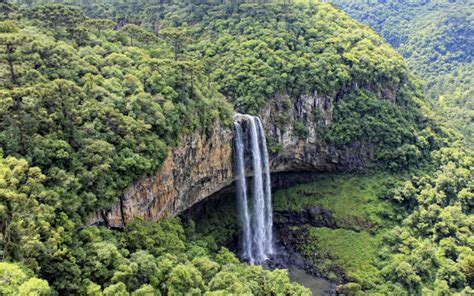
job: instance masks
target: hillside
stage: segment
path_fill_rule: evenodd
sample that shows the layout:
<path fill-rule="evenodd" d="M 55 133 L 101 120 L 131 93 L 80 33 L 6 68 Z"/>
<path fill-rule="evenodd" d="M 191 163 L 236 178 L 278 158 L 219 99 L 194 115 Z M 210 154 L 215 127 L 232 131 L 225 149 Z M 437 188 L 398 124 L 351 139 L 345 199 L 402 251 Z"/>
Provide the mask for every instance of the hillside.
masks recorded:
<path fill-rule="evenodd" d="M 116 6 L 108 4 L 95 4 L 88 10 L 93 17 L 113 17 L 139 23 L 144 26 L 174 36 L 177 47 L 185 55 L 203 61 L 211 79 L 217 82 L 220 90 L 233 104 L 237 111 L 258 114 L 265 106 L 281 99 L 279 109 L 287 109 L 303 94 L 314 94 L 343 103 L 318 108 L 312 117 L 293 125 L 307 125 L 312 121 L 320 121 L 320 135 L 329 142 L 341 145 L 358 140 L 377 144 L 376 158 L 396 168 L 399 160 L 404 162 L 405 154 L 418 155 L 424 154 L 423 140 L 433 136 L 427 130 L 420 132 L 431 120 L 419 119 L 429 115 L 419 111 L 425 103 L 417 80 L 411 76 L 403 59 L 377 36 L 372 30 L 353 21 L 342 12 L 325 3 L 311 4 L 308 10 L 305 4 L 280 5 L 268 3 L 264 4 L 244 4 L 237 6 L 176 4 L 168 6 L 153 6 L 146 10 L 139 10 L 140 5 Z M 276 120 L 281 123 L 283 129 L 288 128 L 288 115 L 283 110 Z M 434 126 L 429 129 L 439 132 L 439 128 Z M 336 120 L 330 125 L 326 125 L 332 118 Z M 436 142 L 429 140 L 430 146 Z M 302 136 L 306 129 L 301 128 Z M 420 125 L 413 125 L 416 120 Z"/>
<path fill-rule="evenodd" d="M 403 58 L 376 33 L 327 3 L 213 3 L 115 2 L 71 3 L 76 5 L 29 3 L 11 4 L 1 1 L 0 6 L 0 241 L 1 270 L 0 294 L 13 295 L 35 293 L 39 295 L 310 295 L 307 289 L 290 281 L 286 269 L 269 270 L 242 262 L 231 252 L 217 243 L 219 232 L 203 234 L 193 222 L 170 217 L 157 222 L 143 215 L 125 223 L 120 230 L 86 224 L 91 216 L 118 203 L 123 221 L 123 191 L 135 186 L 152 195 L 142 182 L 166 170 L 189 176 L 196 172 L 179 162 L 170 168 L 166 159 L 178 149 L 187 161 L 196 159 L 200 142 L 192 136 L 212 137 L 216 132 L 231 131 L 233 113 L 238 112 L 259 115 L 267 125 L 268 147 L 274 159 L 282 158 L 291 164 L 284 169 L 296 169 L 284 152 L 285 131 L 298 148 L 286 151 L 303 159 L 314 150 L 321 171 L 377 169 L 396 173 L 419 169 L 429 171 L 438 192 L 429 198 L 424 195 L 434 185 L 416 178 L 413 186 L 391 199 L 399 200 L 408 220 L 402 224 L 411 229 L 417 226 L 410 214 L 424 213 L 423 196 L 429 204 L 437 202 L 467 216 L 472 210 L 471 158 L 456 145 L 457 139 L 432 113 L 416 77 L 412 75 Z M 456 252 L 442 257 L 459 261 L 455 272 L 460 273 L 446 289 L 461 292 L 472 279 L 472 245 L 469 238 L 472 222 L 460 226 L 456 224 L 446 238 L 462 227 L 460 239 L 451 243 Z M 418 291 L 424 287 L 412 272 L 407 272 L 407 283 L 397 279 L 397 267 L 389 271 L 395 287 L 389 285 L 386 289 Z M 420 240 L 433 236 L 437 246 L 442 238 L 432 232 L 445 226 L 433 223 L 419 231 Z M 456 176 L 451 183 L 443 178 L 444 166 Z M 342 150 L 353 166 L 333 165 L 343 157 Z M 183 205 L 193 197 L 176 195 L 184 200 L 171 201 Z M 364 147 L 362 161 L 352 147 Z M 146 211 L 160 203 L 139 204 Z M 199 157 L 211 159 L 215 156 L 199 152 Z M 363 290 L 370 291 L 372 286 L 360 282 Z M 317 102 L 306 108 L 307 98 Z M 419 272 L 430 272 L 434 268 L 428 267 Z M 206 170 L 201 163 L 196 170 Z M 210 170 L 209 174 L 223 174 Z"/>
<path fill-rule="evenodd" d="M 335 0 L 334 2 L 354 18 L 372 27 L 378 32 L 407 59 L 409 65 L 425 82 L 428 95 L 440 116 L 446 119 L 449 124 L 464 135 L 464 142 L 472 149 L 474 135 L 473 131 L 474 101 L 472 80 L 474 48 L 472 38 L 474 34 L 474 4 L 469 1 L 369 1 Z"/>
<path fill-rule="evenodd" d="M 280 232 L 288 237 L 287 246 L 302 253 L 313 271 L 339 283 L 339 291 L 351 294 L 361 293 L 391 295 L 437 295 L 441 294 L 464 295 L 472 292 L 473 275 L 472 214 L 472 157 L 458 149 L 449 148 L 438 151 L 435 157 L 438 169 L 431 171 L 419 171 L 401 174 L 373 172 L 363 175 L 323 175 L 314 182 L 279 191 L 275 195 L 275 209 L 277 217 L 285 217 L 281 213 L 300 213 L 307 209 L 322 207 L 332 220 L 326 225 L 311 220 L 307 225 L 289 221 Z"/>

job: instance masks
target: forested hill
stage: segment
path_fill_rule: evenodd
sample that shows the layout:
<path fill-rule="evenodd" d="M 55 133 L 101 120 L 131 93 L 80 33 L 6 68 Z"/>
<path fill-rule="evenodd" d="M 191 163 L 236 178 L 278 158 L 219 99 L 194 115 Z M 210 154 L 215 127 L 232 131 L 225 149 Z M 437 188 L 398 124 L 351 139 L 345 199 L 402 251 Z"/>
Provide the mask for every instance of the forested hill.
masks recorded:
<path fill-rule="evenodd" d="M 108 207 L 123 189 L 142 176 L 158 170 L 170 145 L 176 145 L 182 135 L 197 129 L 203 130 L 218 119 L 228 123 L 232 111 L 228 99 L 237 111 L 257 114 L 265 104 L 278 94 L 285 94 L 289 105 L 302 94 L 313 93 L 335 98 L 333 124 L 321 127 L 321 137 L 330 143 L 343 144 L 360 141 L 376 144 L 376 158 L 381 164 L 394 169 L 417 163 L 446 142 L 440 135 L 446 132 L 430 118 L 417 82 L 411 75 L 401 57 L 374 32 L 326 3 L 281 5 L 277 4 L 171 4 L 155 5 L 148 1 L 128 4 L 94 3 L 81 8 L 56 4 L 41 5 L 27 8 L 2 3 L 0 35 L 2 48 L 0 144 L 5 155 L 26 159 L 31 165 L 40 167 L 48 185 L 60 196 L 53 203 L 55 208 L 79 219 L 98 208 Z M 309 120 L 320 120 L 317 114 Z"/>
<path fill-rule="evenodd" d="M 154 32 L 171 43 L 177 55 L 201 62 L 210 79 L 216 83 L 221 91 L 239 112 L 258 114 L 267 103 L 274 101 L 275 97 L 286 97 L 284 105 L 290 106 L 303 94 L 314 94 L 335 99 L 332 125 L 321 125 L 320 135 L 329 143 L 344 145 L 358 141 L 377 144 L 376 159 L 388 166 L 397 169 L 426 156 L 430 150 L 441 144 L 435 134 L 445 133 L 438 124 L 433 125 L 428 112 L 420 112 L 426 104 L 418 82 L 408 69 L 403 59 L 371 29 L 354 21 L 341 10 L 335 8 L 329 3 L 315 2 L 310 4 L 298 3 L 258 2 L 221 4 L 210 1 L 195 3 L 174 2 L 162 5 L 147 1 L 117 5 L 101 1 L 85 7 L 86 14 L 96 18 L 113 18 L 122 23 L 135 23 Z M 284 128 L 287 115 L 282 111 L 279 120 Z M 321 114 L 317 112 L 308 121 L 317 121 L 321 119 Z"/>
<path fill-rule="evenodd" d="M 110 206 L 132 182 L 160 170 L 169 148 L 178 144 L 183 136 L 194 132 L 207 133 L 211 125 L 228 128 L 234 110 L 257 114 L 278 95 L 285 98 L 285 104 L 291 105 L 303 94 L 317 94 L 331 99 L 332 122 L 318 130 L 323 143 L 343 146 L 358 141 L 374 146 L 374 166 L 393 171 L 422 167 L 432 160 L 433 152 L 456 141 L 451 132 L 433 118 L 419 85 L 400 56 L 370 28 L 355 21 L 328 3 L 213 3 L 113 2 L 82 1 L 77 5 L 43 4 L 32 1 L 18 5 L 0 0 L 0 232 L 0 294 L 79 295 L 150 295 L 181 295 L 188 292 L 210 295 L 304 295 L 309 291 L 290 282 L 285 270 L 270 271 L 240 263 L 234 254 L 225 249 L 218 249 L 214 239 L 197 236 L 192 224 L 185 228 L 176 218 L 155 224 L 137 220 L 120 232 L 100 227 L 85 227 L 84 222 L 92 212 Z M 468 167 L 471 161 L 462 151 L 446 149 L 446 161 L 461 158 Z M 321 114 L 315 111 L 307 121 L 319 122 Z M 303 141 L 306 127 L 300 122 L 299 128 Z M 462 189 L 467 171 L 462 169 Z M 410 195 L 410 205 L 416 202 L 414 195 Z M 465 277 L 458 288 L 464 289 Z M 283 111 L 279 120 L 286 122 Z M 473 197 L 466 193 L 465 200 Z"/>
<path fill-rule="evenodd" d="M 474 3 L 468 0 L 448 1 L 401 1 L 397 0 L 379 1 L 335 0 L 330 2 L 335 3 L 356 19 L 371 26 L 378 32 L 407 59 L 410 66 L 426 83 L 426 90 L 439 113 L 443 117 L 455 128 L 461 131 L 464 135 L 466 144 L 473 149 L 474 129 L 474 90 L 473 86 L 474 66 L 473 58 L 474 54 L 473 38 L 474 34 Z"/>

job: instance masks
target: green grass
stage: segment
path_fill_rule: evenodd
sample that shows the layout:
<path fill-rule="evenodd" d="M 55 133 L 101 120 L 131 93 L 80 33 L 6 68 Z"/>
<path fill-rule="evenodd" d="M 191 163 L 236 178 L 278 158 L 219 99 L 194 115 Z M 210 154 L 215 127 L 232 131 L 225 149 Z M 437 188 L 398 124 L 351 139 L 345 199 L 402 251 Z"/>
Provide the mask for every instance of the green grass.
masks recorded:
<path fill-rule="evenodd" d="M 376 268 L 377 256 L 377 252 L 382 241 L 381 234 L 372 235 L 366 231 L 357 232 L 352 230 L 340 229 L 321 228 L 311 227 L 308 233 L 307 244 L 311 245 L 307 250 L 316 248 L 319 253 L 329 255 L 326 260 L 328 265 L 334 263 L 340 266 L 346 271 L 349 276 L 350 281 L 362 283 L 366 283 L 377 276 L 378 269 Z"/>
<path fill-rule="evenodd" d="M 367 175 L 348 174 L 330 175 L 321 175 L 317 181 L 307 184 L 298 185 L 275 193 L 273 197 L 275 211 L 293 210 L 298 211 L 308 206 L 321 206 L 331 211 L 336 222 L 337 229 L 321 227 L 295 226 L 290 229 L 304 236 L 297 247 L 310 265 L 330 279 L 340 282 L 347 281 L 365 290 L 369 290 L 381 283 L 377 264 L 379 260 L 378 253 L 382 245 L 382 238 L 385 232 L 393 226 L 396 213 L 391 202 L 384 198 L 389 190 L 395 187 L 397 183 L 403 179 L 402 175 L 375 172 Z"/>
<path fill-rule="evenodd" d="M 364 290 L 368 290 L 380 283 L 377 265 L 379 259 L 377 254 L 382 244 L 382 236 L 394 223 L 392 219 L 396 214 L 391 202 L 382 197 L 404 177 L 402 176 L 385 173 L 373 173 L 368 175 L 346 174 L 323 174 L 319 176 L 317 181 L 307 184 L 298 185 L 275 193 L 273 197 L 275 211 L 300 210 L 307 206 L 316 205 L 321 206 L 331 211 L 336 221 L 337 229 L 301 226 L 294 226 L 289 229 L 301 235 L 301 240 L 297 248 L 304 256 L 309 264 L 330 279 L 341 281 L 343 273 L 348 281 L 360 285 Z M 194 222 L 197 233 L 214 237 L 216 242 L 222 242 L 228 240 L 236 230 L 237 217 L 235 200 L 223 200 L 209 205 Z"/>
<path fill-rule="evenodd" d="M 353 174 L 341 175 L 325 175 L 321 176 L 320 180 L 307 184 L 298 185 L 288 189 L 277 191 L 273 197 L 275 211 L 293 210 L 297 211 L 302 209 L 306 206 L 314 205 L 318 205 L 330 210 L 334 217 L 338 227 L 360 230 L 372 226 L 383 227 L 387 220 L 395 214 L 390 202 L 380 198 L 401 177 L 383 173 L 368 175 L 357 175 Z"/>

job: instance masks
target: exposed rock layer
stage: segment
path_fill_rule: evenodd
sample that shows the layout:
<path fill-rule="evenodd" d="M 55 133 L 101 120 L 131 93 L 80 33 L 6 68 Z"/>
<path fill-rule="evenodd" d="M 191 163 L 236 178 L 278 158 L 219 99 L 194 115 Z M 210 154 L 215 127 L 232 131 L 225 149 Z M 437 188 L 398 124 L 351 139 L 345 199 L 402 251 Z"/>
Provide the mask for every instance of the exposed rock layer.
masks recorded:
<path fill-rule="evenodd" d="M 148 220 L 157 220 L 165 216 L 178 214 L 200 201 L 228 186 L 234 181 L 232 152 L 233 142 L 233 134 L 231 129 L 218 123 L 206 134 L 198 131 L 183 138 L 179 146 L 171 148 L 161 170 L 153 176 L 144 178 L 136 182 L 127 189 L 111 209 L 102 211 L 91 218 L 91 223 L 104 223 L 112 227 L 123 227 L 135 217 L 143 217 Z M 318 132 L 320 126 L 330 124 L 332 119 L 333 99 L 315 94 L 302 96 L 293 102 L 283 94 L 274 98 L 264 111 L 260 114 L 272 152 L 270 156 L 270 169 L 272 173 L 281 172 L 316 171 L 345 171 L 360 168 L 373 157 L 373 147 L 357 142 L 344 146 L 340 146 L 323 143 Z"/>
<path fill-rule="evenodd" d="M 309 206 L 300 211 L 287 211 L 275 212 L 274 216 L 276 225 L 293 226 L 310 225 L 316 227 L 322 227 L 335 228 L 336 224 L 330 211 L 322 207 L 316 206 Z"/>

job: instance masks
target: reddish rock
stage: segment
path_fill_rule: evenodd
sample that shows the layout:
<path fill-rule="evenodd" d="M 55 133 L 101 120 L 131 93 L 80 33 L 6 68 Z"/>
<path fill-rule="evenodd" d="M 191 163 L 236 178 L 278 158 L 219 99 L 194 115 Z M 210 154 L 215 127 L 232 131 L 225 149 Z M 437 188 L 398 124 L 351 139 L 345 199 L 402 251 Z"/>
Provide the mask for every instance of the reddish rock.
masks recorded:
<path fill-rule="evenodd" d="M 207 197 L 232 184 L 234 180 L 232 152 L 233 134 L 231 129 L 217 122 L 208 132 L 197 131 L 183 138 L 178 146 L 169 149 L 169 154 L 160 171 L 154 175 L 135 182 L 130 186 L 110 209 L 100 211 L 91 217 L 90 224 L 106 224 L 112 227 L 123 227 L 135 217 L 143 217 L 147 220 L 157 220 L 165 216 L 178 214 Z M 289 100 L 287 95 L 276 96 L 260 114 L 268 140 L 281 149 L 270 155 L 270 172 L 327 171 L 346 171 L 360 168 L 369 160 L 373 158 L 373 147 L 360 142 L 355 142 L 348 145 L 340 145 L 324 144 L 318 133 L 318 128 L 331 123 L 334 99 L 313 94 L 300 96 L 296 101 Z M 307 136 L 303 139 L 297 136 L 294 129 L 294 122 L 302 122 L 308 130 Z"/>

